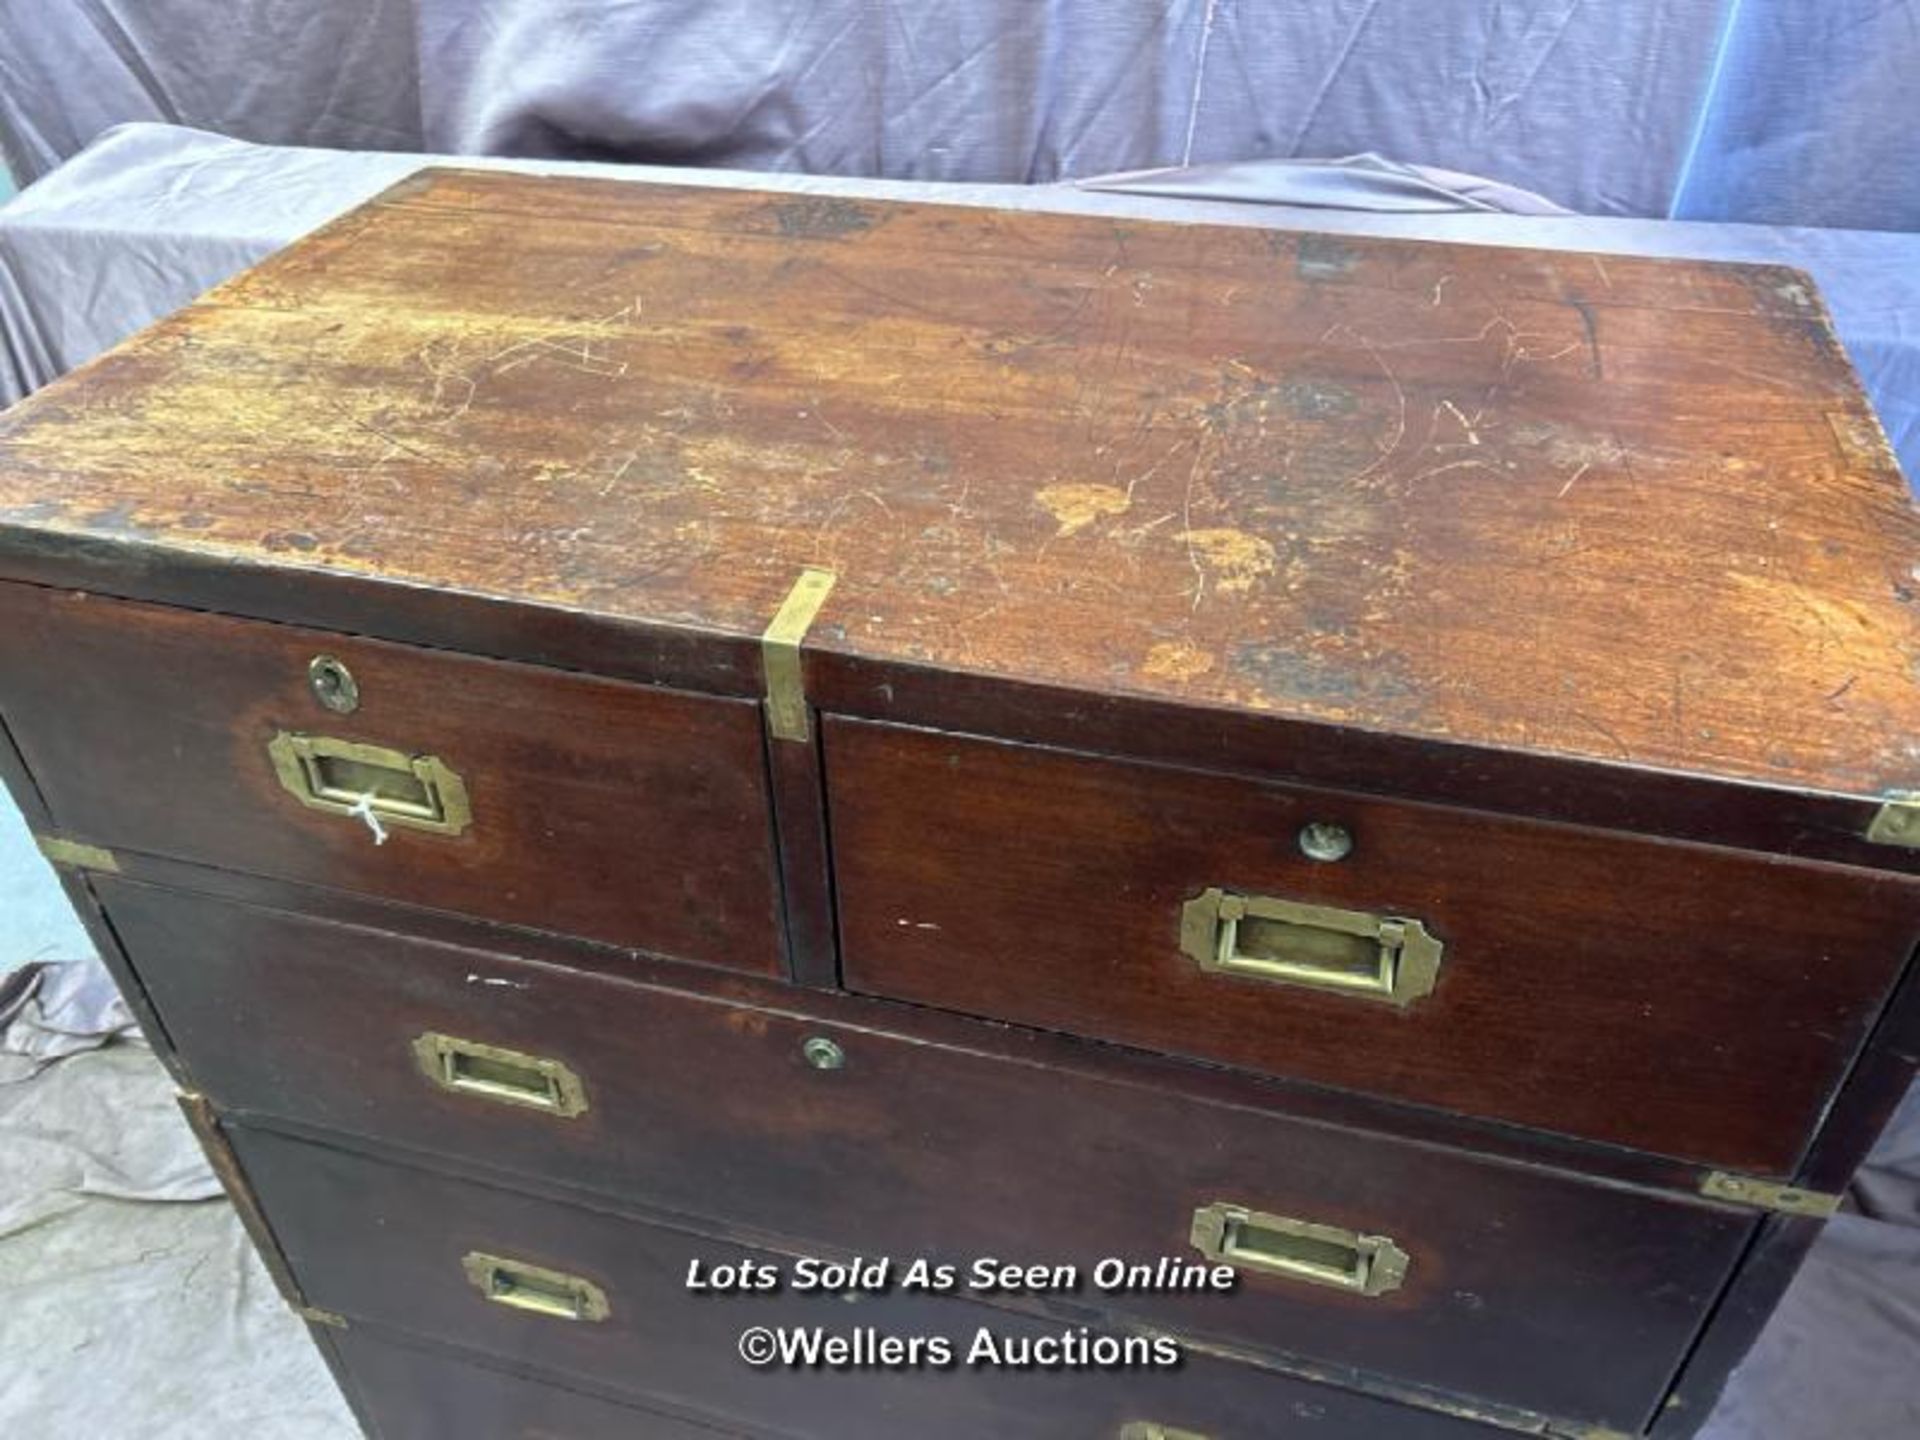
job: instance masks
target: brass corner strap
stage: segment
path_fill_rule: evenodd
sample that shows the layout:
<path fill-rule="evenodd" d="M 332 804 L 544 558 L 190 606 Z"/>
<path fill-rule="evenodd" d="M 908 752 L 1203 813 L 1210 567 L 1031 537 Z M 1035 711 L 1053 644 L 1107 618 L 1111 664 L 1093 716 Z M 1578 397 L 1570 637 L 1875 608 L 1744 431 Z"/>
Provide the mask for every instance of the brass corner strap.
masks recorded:
<path fill-rule="evenodd" d="M 1831 1215 L 1838 1209 L 1842 1197 L 1726 1172 L 1715 1171 L 1707 1175 L 1700 1184 L 1700 1193 L 1706 1197 L 1788 1215 L 1823 1217 Z"/>
<path fill-rule="evenodd" d="M 36 835 L 36 844 L 43 856 L 53 865 L 117 874 L 121 867 L 112 852 L 104 848 L 54 835 Z"/>
<path fill-rule="evenodd" d="M 808 567 L 800 575 L 762 636 L 768 726 L 776 739 L 805 742 L 812 736 L 800 652 L 803 640 L 836 583 L 837 574 L 830 570 Z"/>
<path fill-rule="evenodd" d="M 1920 848 L 1920 793 L 1899 792 L 1888 796 L 1875 814 L 1866 833 L 1866 839 L 1871 843 L 1907 848 Z"/>

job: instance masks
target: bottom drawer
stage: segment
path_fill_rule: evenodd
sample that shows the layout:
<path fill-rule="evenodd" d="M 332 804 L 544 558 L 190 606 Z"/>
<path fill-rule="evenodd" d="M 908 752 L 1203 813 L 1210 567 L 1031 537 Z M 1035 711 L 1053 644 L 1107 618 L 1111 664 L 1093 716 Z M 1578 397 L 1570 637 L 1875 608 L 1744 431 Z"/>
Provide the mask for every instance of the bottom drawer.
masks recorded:
<path fill-rule="evenodd" d="M 736 1440 L 737 1432 L 615 1403 L 411 1346 L 377 1339 L 361 1328 L 332 1332 L 329 1338 L 346 1373 L 359 1416 L 374 1440 L 636 1440 Z"/>
<path fill-rule="evenodd" d="M 232 1127 L 227 1133 L 309 1303 L 371 1323 L 711 1419 L 716 1426 L 808 1440 L 896 1440 L 899 1435 L 1078 1440 L 1253 1440 L 1279 1436 L 1334 1440 L 1486 1440 L 1478 1424 L 1207 1356 L 1189 1353 L 1174 1369 L 969 1365 L 964 1358 L 983 1329 L 1004 1349 L 1070 1336 L 1086 1344 L 1085 1327 L 896 1287 L 881 1293 L 692 1293 L 687 1284 L 690 1266 L 790 1265 L 767 1252 L 395 1164 L 263 1131 Z M 872 1348 L 884 1337 L 942 1339 L 954 1349 L 954 1363 L 774 1364 L 755 1369 L 739 1357 L 742 1333 L 754 1328 L 842 1336 Z M 454 1426 L 470 1404 L 465 1394 L 430 1395 L 428 1378 L 394 1374 L 390 1355 L 366 1398 L 384 1435 L 473 1437 L 550 1433 L 489 1428 L 486 1413 L 472 1430 Z M 423 1425 L 410 1419 L 423 1404 L 455 1419 Z M 582 1424 L 579 1440 L 613 1433 Z M 537 1392 L 522 1403 L 561 1405 Z M 477 1384 L 505 1383 L 490 1371 Z"/>

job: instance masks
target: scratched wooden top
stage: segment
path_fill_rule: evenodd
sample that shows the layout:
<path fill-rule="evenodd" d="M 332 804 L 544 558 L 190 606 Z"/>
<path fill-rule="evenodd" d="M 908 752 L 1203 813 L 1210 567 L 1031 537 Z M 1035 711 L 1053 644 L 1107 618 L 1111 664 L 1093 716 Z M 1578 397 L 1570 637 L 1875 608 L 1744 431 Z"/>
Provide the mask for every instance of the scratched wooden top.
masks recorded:
<path fill-rule="evenodd" d="M 1787 270 L 440 170 L 421 174 L 0 417 L 0 539 L 89 560 L 166 552 L 437 587 L 660 626 L 758 637 L 803 565 L 840 573 L 809 646 L 847 656 L 1855 796 L 1920 786 L 1913 607 L 1920 544 L 1903 482 L 1806 278 Z"/>

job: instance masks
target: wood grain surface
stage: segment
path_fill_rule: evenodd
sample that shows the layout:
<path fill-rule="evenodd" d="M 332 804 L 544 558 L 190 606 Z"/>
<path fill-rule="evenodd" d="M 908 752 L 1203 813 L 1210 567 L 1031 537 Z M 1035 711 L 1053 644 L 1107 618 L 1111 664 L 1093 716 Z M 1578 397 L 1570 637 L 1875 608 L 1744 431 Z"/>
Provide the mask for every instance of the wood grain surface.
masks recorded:
<path fill-rule="evenodd" d="M 1016 1025 L 983 1023 L 973 1017 L 843 991 L 827 992 L 743 970 L 699 967 L 547 931 L 512 930 L 469 917 L 125 851 L 119 874 L 83 877 L 101 893 L 173 892 L 178 917 L 169 933 L 183 937 L 155 957 L 156 968 L 176 953 L 191 970 L 207 947 L 193 942 L 194 926 L 215 923 L 194 913 L 196 899 L 213 902 L 206 910 L 233 908 L 291 914 L 344 927 L 356 935 L 391 935 L 480 957 L 506 956 L 552 970 L 630 981 L 656 989 L 858 1029 L 912 1033 L 922 1040 L 1021 1064 L 1058 1067 L 1116 1083 L 1166 1088 L 1197 1101 L 1254 1110 L 1280 1109 L 1303 1124 L 1360 1131 L 1403 1143 L 1467 1151 L 1504 1163 L 1576 1173 L 1604 1183 L 1696 1195 L 1708 1169 L 1657 1155 L 1407 1104 L 1318 1084 L 1287 1081 L 1218 1065 L 1203 1065 Z M 251 1092 L 236 1085 L 217 1087 L 229 1108 L 254 1108 Z M 1856 1133 L 1877 1126 L 1880 1120 L 1855 1113 L 1846 1119 Z M 1836 1103 L 1835 1123 L 1854 1098 L 1851 1085 Z M 550 1176 L 561 1187 L 572 1183 L 564 1166 Z M 116 900 L 117 925 L 127 902 Z"/>
<path fill-rule="evenodd" d="M 1083 1328 L 924 1292 L 840 1294 L 692 1294 L 685 1288 L 688 1265 L 788 1265 L 790 1256 L 472 1186 L 251 1130 L 242 1139 L 261 1184 L 290 1197 L 278 1213 L 318 1290 L 352 1316 L 350 1328 L 331 1337 L 395 1440 L 445 1436 L 495 1440 L 692 1440 L 695 1430 L 572 1394 L 578 1386 L 704 1415 L 729 1433 L 797 1440 L 896 1440 L 905 1434 L 945 1440 L 1130 1440 L 1121 1427 L 1144 1420 L 1215 1440 L 1264 1440 L 1292 1434 L 1319 1440 L 1471 1440 L 1496 1434 L 1467 1421 L 1191 1351 L 1176 1370 L 967 1367 L 749 1368 L 735 1357 L 737 1335 L 750 1324 L 945 1338 L 961 1356 L 981 1327 L 1018 1344 Z M 613 1311 L 605 1323 L 569 1325 L 485 1304 L 459 1269 L 463 1247 L 475 1244 L 541 1254 L 604 1281 Z M 422 1331 L 488 1352 L 492 1364 L 536 1368 L 567 1383 L 567 1393 L 415 1349 Z M 371 1211 L 388 1218 L 384 1233 L 362 1234 L 358 1216 Z M 394 1325 L 408 1332 L 404 1347 L 382 1341 Z"/>
<path fill-rule="evenodd" d="M 706 632 L 724 684 L 804 564 L 842 575 L 813 638 L 815 670 L 853 662 L 964 673 L 1070 694 L 1101 693 L 1832 794 L 1871 796 L 1920 784 L 1913 609 L 1920 535 L 1906 490 L 1808 281 L 1789 270 L 436 170 L 410 180 L 0 418 L 0 564 L 20 575 L 62 566 L 122 592 L 215 585 L 244 607 L 303 611 L 337 578 L 391 597 L 358 612 L 377 626 L 419 620 L 429 587 L 602 622 L 633 651 Z"/>
<path fill-rule="evenodd" d="M 882 1333 L 957 1336 L 962 1349 L 979 1325 L 1005 1336 L 1128 1331 L 1066 1306 L 1063 1320 L 1046 1321 L 953 1296 L 894 1287 L 887 1293 L 855 1292 L 856 1300 L 794 1288 L 744 1295 L 688 1294 L 685 1281 L 694 1258 L 710 1272 L 718 1265 L 820 1254 L 803 1246 L 753 1247 L 479 1185 L 252 1128 L 234 1127 L 233 1138 L 250 1178 L 275 1214 L 278 1234 L 307 1293 L 324 1308 L 610 1387 L 756 1420 L 801 1420 L 801 1433 L 889 1437 L 924 1418 L 937 1436 L 1110 1437 L 1130 1418 L 1193 1426 L 1221 1440 L 1285 1434 L 1257 1423 L 1263 1403 L 1285 1416 L 1296 1402 L 1314 1406 L 1328 1423 L 1301 1428 L 1333 1439 L 1487 1434 L 1448 1418 L 1399 1409 L 1257 1371 L 1206 1363 L 1203 1336 L 1193 1365 L 1176 1370 L 1022 1372 L 1018 1369 L 748 1369 L 732 1351 L 746 1326 L 872 1328 Z M 585 1277 L 605 1289 L 611 1312 L 606 1322 L 570 1324 L 484 1302 L 461 1271 L 462 1256 L 475 1250 Z M 1618 1367 L 1644 1338 L 1624 1331 L 1603 1338 L 1560 1331 L 1558 1338 L 1591 1367 L 1596 1352 Z M 882 1252 L 834 1250 L 829 1255 L 878 1259 Z"/>
<path fill-rule="evenodd" d="M 1653 1410 L 1757 1221 L 1751 1211 L 1297 1118 L 1282 1105 L 1212 1104 L 1147 1068 L 1092 1070 L 1101 1046 L 1011 1060 L 967 1047 L 967 1036 L 903 1008 L 883 1030 L 850 1001 L 790 988 L 795 1010 L 742 1005 L 243 906 L 208 903 L 100 876 L 110 915 L 139 955 L 156 1004 L 208 1094 L 266 1122 L 369 1137 L 446 1165 L 479 1166 L 508 1183 L 567 1185 L 610 1204 L 842 1252 L 1092 1266 L 1104 1258 L 1196 1257 L 1189 1234 L 1195 1209 L 1219 1201 L 1393 1239 L 1413 1258 L 1404 1288 L 1372 1299 L 1270 1275 L 1247 1274 L 1232 1294 L 1081 1294 L 1072 1302 L 1110 1317 L 1526 1410 L 1634 1428 Z M 571 1119 L 445 1091 L 423 1080 L 410 1046 L 426 1030 L 566 1062 L 582 1078 L 589 1108 Z M 299 1187 L 255 1178 L 278 1233 L 308 1205 Z M 813 1069 L 802 1047 L 817 1036 L 841 1046 L 841 1068 Z"/>
<path fill-rule="evenodd" d="M 641 1410 L 562 1386 L 540 1383 L 441 1349 L 395 1341 L 361 1325 L 333 1330 L 323 1341 L 338 1359 L 343 1389 L 355 1402 L 370 1435 L 382 1440 L 445 1436 L 452 1440 L 691 1440 L 764 1440 L 766 1432 L 742 1432 L 652 1410 Z"/>
<path fill-rule="evenodd" d="M 771 974 L 786 971 L 764 750 L 757 708 L 748 703 L 163 607 L 0 582 L 0 695 L 58 830 L 97 843 L 394 899 L 510 924 L 552 929 L 692 961 Z M 472 803 L 472 825 L 456 836 L 390 826 L 382 844 L 359 818 L 304 807 L 278 780 L 267 747 L 282 732 L 310 733 L 440 758 L 463 778 Z M 360 686 L 360 708 L 345 716 L 324 709 L 309 690 L 308 663 L 319 653 L 344 661 Z"/>
<path fill-rule="evenodd" d="M 825 728 L 845 982 L 858 991 L 1261 1070 L 1782 1178 L 1790 1177 L 1920 938 L 1920 887 L 1909 878 L 1209 775 L 832 718 Z M 1421 921 L 1446 947 L 1433 993 L 1402 1009 L 1344 995 L 1204 971 L 1182 948 L 1181 906 L 1208 888 Z M 1308 859 L 1296 837 L 1311 822 L 1338 824 L 1352 837 L 1352 853 L 1334 864 Z"/>

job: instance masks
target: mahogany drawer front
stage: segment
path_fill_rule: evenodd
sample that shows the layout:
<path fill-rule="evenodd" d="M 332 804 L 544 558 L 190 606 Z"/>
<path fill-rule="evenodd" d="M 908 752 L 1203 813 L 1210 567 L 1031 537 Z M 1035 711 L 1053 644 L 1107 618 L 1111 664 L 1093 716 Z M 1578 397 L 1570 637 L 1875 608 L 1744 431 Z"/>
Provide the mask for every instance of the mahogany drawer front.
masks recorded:
<path fill-rule="evenodd" d="M 964 737 L 830 718 L 824 735 L 846 985 L 852 990 L 1133 1045 L 1650 1151 L 1732 1170 L 1789 1176 L 1920 935 L 1920 884 L 1906 878 L 1060 753 Z M 1353 919 L 1418 922 L 1395 943 L 1402 994 L 1353 990 L 1353 980 L 1380 987 L 1382 943 L 1323 927 L 1325 910 Z M 1276 902 L 1265 941 L 1229 938 L 1207 908 L 1223 895 Z M 1337 861 L 1308 858 L 1298 837 L 1312 823 L 1344 828 L 1352 850 Z M 1276 971 L 1305 941 L 1309 966 Z"/>
<path fill-rule="evenodd" d="M 61 831 L 96 842 L 601 940 L 703 963 L 773 974 L 783 966 L 761 722 L 756 705 L 231 618 L 0 583 L 0 692 L 7 696 L 6 716 Z M 307 804 L 294 793 L 312 782 L 326 795 L 370 783 L 431 809 L 408 785 L 433 784 L 433 799 L 458 834 L 383 820 L 384 843 L 364 819 Z M 357 709 L 335 714 L 315 698 L 308 667 L 320 655 L 342 662 L 358 691 Z M 438 759 L 454 782 L 325 752 L 331 741 Z"/>
<path fill-rule="evenodd" d="M 1217 1440 L 1296 1436 L 1327 1440 L 1478 1440 L 1491 1432 L 1452 1418 L 1194 1353 L 1174 1369 L 1041 1369 L 940 1366 L 860 1369 L 751 1367 L 738 1357 L 739 1336 L 751 1326 L 944 1338 L 962 1358 L 982 1327 L 1004 1343 L 1087 1333 L 1085 1326 L 902 1288 L 843 1295 L 795 1290 L 745 1295 L 694 1294 L 686 1288 L 689 1269 L 756 1263 L 791 1273 L 792 1257 L 469 1182 L 236 1126 L 228 1132 L 307 1297 L 349 1319 L 348 1337 L 365 1320 L 714 1419 L 713 1424 L 810 1440 L 894 1440 L 906 1433 L 971 1440 L 980 1437 L 1134 1440 L 1127 1427 L 1149 1422 Z M 575 1319 L 488 1298 L 531 1274 L 542 1305 L 602 1317 Z"/>
<path fill-rule="evenodd" d="M 982 1255 L 1091 1267 L 1102 1258 L 1192 1257 L 1195 1215 L 1217 1202 L 1393 1241 L 1412 1261 L 1401 1289 L 1372 1297 L 1250 1271 L 1234 1295 L 1126 1295 L 1100 1301 L 1121 1316 L 1541 1411 L 1634 1427 L 1655 1402 L 1754 1225 L 1751 1216 L 1682 1196 L 1598 1185 L 1569 1175 L 1196 1098 L 1165 1087 L 1162 1064 L 1134 1083 L 1113 1076 L 1138 1067 L 1088 1048 L 1075 1064 L 1025 1061 L 916 1037 L 874 1029 L 864 1003 L 795 992 L 791 1014 L 102 877 L 99 893 L 196 1085 L 228 1109 L 378 1138 L 412 1150 L 801 1241 L 969 1261 Z M 442 1076 L 435 1044 L 463 1044 L 475 1061 L 470 1085 Z M 840 1047 L 840 1068 L 814 1068 L 804 1050 L 820 1038 Z M 487 1085 L 505 1080 L 521 1093 L 502 1101 Z M 853 1007 L 862 1025 L 832 1023 Z"/>
<path fill-rule="evenodd" d="M 363 1327 L 332 1330 L 326 1338 L 348 1372 L 362 1421 L 369 1426 L 370 1440 L 637 1440 L 736 1440 L 740 1432 L 623 1404 L 533 1380 L 417 1346 L 376 1338 Z"/>

